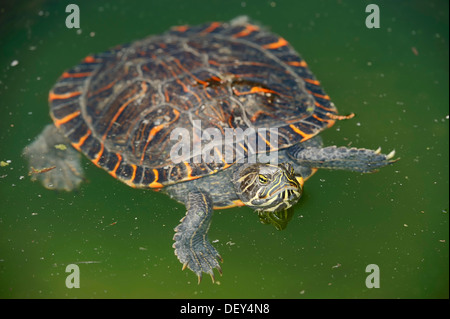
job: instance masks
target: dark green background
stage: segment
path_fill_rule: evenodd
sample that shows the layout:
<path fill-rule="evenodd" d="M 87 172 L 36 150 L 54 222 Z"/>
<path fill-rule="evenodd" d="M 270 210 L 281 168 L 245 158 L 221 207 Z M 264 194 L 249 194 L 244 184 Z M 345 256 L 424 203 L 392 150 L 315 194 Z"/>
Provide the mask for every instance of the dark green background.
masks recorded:
<path fill-rule="evenodd" d="M 131 297 L 162 298 L 449 298 L 449 227 L 448 223 L 449 191 L 449 38 L 448 1 L 217 1 L 124 1 L 14 1 L 0 6 L 0 161 L 11 161 L 7 167 L 0 167 L 0 298 L 127 298 Z M 130 189 L 83 158 L 88 180 L 76 193 L 52 192 L 31 181 L 21 151 L 49 122 L 47 93 L 61 73 L 89 54 L 102 51 L 121 43 L 163 32 L 173 25 L 201 23 L 214 20 L 226 21 L 244 13 L 284 37 L 302 54 L 342 114 L 356 113 L 355 119 L 340 122 L 322 134 L 327 144 L 347 145 L 396 151 L 401 161 L 374 174 L 364 175 L 346 172 L 319 171 L 306 185 L 304 197 L 287 229 L 281 232 L 260 223 L 256 214 L 246 207 L 216 211 L 209 235 L 224 259 L 222 276 L 212 285 L 208 277 L 198 286 L 195 275 L 188 271 L 183 272 L 172 248 L 173 229 L 185 212 L 184 207 L 158 192 Z M 72 2 L 78 3 L 81 11 L 81 34 L 65 27 L 65 6 Z M 65 288 L 65 266 L 78 262 L 81 272 L 81 289 Z M 371 2 L 380 5 L 381 29 L 367 29 L 365 7 Z M 365 267 L 373 263 L 381 268 L 381 285 L 380 289 L 367 289 Z"/>

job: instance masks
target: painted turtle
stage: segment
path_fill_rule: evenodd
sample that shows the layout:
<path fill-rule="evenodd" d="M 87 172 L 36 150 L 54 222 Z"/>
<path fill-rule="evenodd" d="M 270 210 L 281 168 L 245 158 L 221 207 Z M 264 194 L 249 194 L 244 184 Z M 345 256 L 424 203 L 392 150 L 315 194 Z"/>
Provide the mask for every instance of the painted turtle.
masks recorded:
<path fill-rule="evenodd" d="M 394 162 L 394 152 L 384 156 L 380 151 L 332 146 L 324 148 L 318 133 L 334 124 L 338 120 L 351 117 L 338 115 L 336 108 L 304 61 L 285 39 L 249 22 L 244 16 L 227 23 L 215 22 L 197 26 L 178 26 L 165 33 L 117 47 L 102 53 L 88 56 L 79 64 L 63 73 L 49 94 L 50 112 L 53 121 L 24 152 L 30 166 L 42 174 L 33 174 L 46 188 L 70 190 L 77 188 L 83 177 L 78 150 L 95 164 L 131 187 L 158 189 L 187 206 L 187 214 L 175 229 L 174 248 L 179 261 L 194 272 L 200 281 L 203 272 L 210 274 L 214 282 L 214 267 L 221 273 L 220 256 L 207 237 L 213 209 L 245 205 L 261 212 L 284 211 L 298 201 L 302 194 L 303 182 L 319 168 L 342 169 L 359 172 L 371 172 Z M 262 154 L 276 155 L 276 163 L 261 160 Z M 189 146 L 208 140 L 207 150 Z M 224 136 L 231 131 L 233 146 Z M 192 133 L 186 145 L 180 142 Z M 207 135 L 199 127 L 211 129 Z M 182 156 L 173 156 L 187 150 Z M 70 144 L 73 148 L 59 147 Z M 174 134 L 175 129 L 185 129 Z"/>

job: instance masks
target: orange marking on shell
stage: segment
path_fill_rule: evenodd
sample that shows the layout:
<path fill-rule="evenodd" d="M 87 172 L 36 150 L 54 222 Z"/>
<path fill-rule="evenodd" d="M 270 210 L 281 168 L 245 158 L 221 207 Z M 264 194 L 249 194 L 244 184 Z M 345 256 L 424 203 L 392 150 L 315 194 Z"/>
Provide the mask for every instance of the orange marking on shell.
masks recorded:
<path fill-rule="evenodd" d="M 62 74 L 62 78 L 73 78 L 86 77 L 91 75 L 92 74 L 91 72 L 77 73 L 71 73 L 65 72 Z"/>
<path fill-rule="evenodd" d="M 267 49 L 277 49 L 284 46 L 288 45 L 288 42 L 283 38 L 281 36 L 277 42 L 267 44 L 262 46 L 262 48 Z"/>
<path fill-rule="evenodd" d="M 307 67 L 307 63 L 304 61 L 290 61 L 286 63 L 289 65 L 299 67 Z"/>
<path fill-rule="evenodd" d="M 288 126 L 298 134 L 302 136 L 304 138 L 300 141 L 304 141 L 313 137 L 315 135 L 305 133 L 299 129 L 299 128 L 292 124 L 292 125 Z"/>
<path fill-rule="evenodd" d="M 304 81 L 311 84 L 319 86 L 320 84 L 320 82 L 316 80 L 305 78 L 303 78 Z"/>
<path fill-rule="evenodd" d="M 170 101 L 170 98 L 167 90 L 165 88 L 164 93 L 165 97 L 165 101 L 168 102 Z"/>
<path fill-rule="evenodd" d="M 146 150 L 149 144 L 156 134 L 166 126 L 171 124 L 177 121 L 180 115 L 180 112 L 175 109 L 173 109 L 173 113 L 175 114 L 175 117 L 171 122 L 167 123 L 161 124 L 152 128 L 150 132 L 143 150 L 142 153 L 140 161 L 140 165 L 142 165 L 143 162 L 145 157 Z"/>
<path fill-rule="evenodd" d="M 328 122 L 331 120 L 323 119 L 319 117 L 315 114 L 311 115 L 316 119 L 322 122 Z"/>
<path fill-rule="evenodd" d="M 326 122 L 327 123 L 327 127 L 329 128 L 333 126 L 335 124 L 335 120 L 330 117 L 332 119 L 323 119 L 314 114 L 312 116 L 316 119 L 322 122 Z M 327 115 L 328 117 L 328 114 Z"/>
<path fill-rule="evenodd" d="M 220 66 L 221 64 L 216 61 L 212 60 L 208 60 L 208 63 L 215 66 Z"/>
<path fill-rule="evenodd" d="M 162 188 L 163 186 L 162 184 L 157 182 L 159 178 L 159 173 L 157 169 L 153 169 L 153 172 L 155 176 L 155 178 L 153 182 L 149 184 L 149 187 L 152 188 Z"/>
<path fill-rule="evenodd" d="M 259 29 L 258 27 L 254 25 L 249 24 L 244 27 L 246 28 L 232 36 L 233 38 L 237 38 L 244 37 L 255 31 L 258 31 Z"/>
<path fill-rule="evenodd" d="M 101 148 L 99 152 L 97 153 L 96 157 L 92 161 L 95 165 L 99 166 L 98 162 L 102 155 L 104 151 L 104 145 L 105 144 L 101 143 Z"/>
<path fill-rule="evenodd" d="M 183 162 L 183 163 L 186 167 L 187 172 L 187 176 L 186 180 L 192 180 L 197 179 L 203 177 L 201 176 L 192 176 L 192 172 L 193 172 L 192 168 L 188 162 Z"/>
<path fill-rule="evenodd" d="M 142 82 L 141 85 L 141 92 L 137 95 L 134 96 L 124 103 L 119 109 L 114 116 L 105 132 L 102 137 L 102 140 L 106 140 L 107 135 L 111 128 L 118 118 L 129 104 L 137 99 L 143 95 L 144 95 L 147 90 L 148 86 L 146 82 Z"/>
<path fill-rule="evenodd" d="M 87 56 L 83 61 L 86 63 L 97 63 L 101 62 L 100 60 L 96 60 L 93 56 Z"/>
<path fill-rule="evenodd" d="M 212 32 L 213 31 L 221 25 L 221 23 L 217 22 L 212 22 L 209 27 L 204 30 L 199 34 L 202 35 L 202 36 Z"/>
<path fill-rule="evenodd" d="M 278 92 L 272 90 L 259 87 L 252 87 L 251 91 L 249 92 L 252 93 L 271 93 L 278 94 Z"/>
<path fill-rule="evenodd" d="M 118 80 L 115 80 L 113 81 L 107 85 L 88 95 L 88 96 L 92 96 L 100 93 L 112 87 L 117 81 Z"/>
<path fill-rule="evenodd" d="M 218 154 L 221 160 L 224 164 L 224 168 L 223 166 L 222 169 L 227 168 L 225 167 L 227 164 L 223 155 L 221 151 L 216 147 L 214 147 L 214 151 Z"/>
<path fill-rule="evenodd" d="M 243 144 L 239 142 L 240 143 L 238 143 L 241 148 L 246 152 L 248 152 L 248 150 Z"/>
<path fill-rule="evenodd" d="M 178 75 L 177 74 L 173 69 L 173 68 L 162 61 L 160 61 L 160 63 L 165 69 L 169 70 L 169 71 L 175 79 L 176 81 L 182 88 L 185 93 L 189 92 L 189 90 L 187 86 L 180 80 Z"/>
<path fill-rule="evenodd" d="M 132 168 L 133 168 L 133 172 L 131 177 L 129 181 L 131 184 L 132 182 L 135 178 L 137 169 L 137 165 L 133 164 L 131 164 Z"/>
<path fill-rule="evenodd" d="M 259 137 L 265 142 L 267 146 L 270 146 L 268 147 L 272 150 L 273 148 L 269 141 L 267 141 L 263 135 L 262 136 L 260 132 L 258 132 Z"/>
<path fill-rule="evenodd" d="M 118 153 L 116 153 L 116 155 L 118 158 L 118 160 L 114 168 L 110 173 L 110 175 L 111 175 L 115 178 L 117 178 L 116 172 L 120 165 L 122 160 L 122 156 Z"/>
<path fill-rule="evenodd" d="M 192 178 L 192 168 L 188 162 L 183 162 L 185 166 L 187 171 L 187 175 L 189 179 Z"/>
<path fill-rule="evenodd" d="M 164 128 L 165 124 L 161 124 L 152 128 L 150 132 L 143 150 L 142 153 L 140 161 L 140 165 L 142 165 L 143 162 L 145 157 L 146 150 L 150 142 L 159 131 Z"/>
<path fill-rule="evenodd" d="M 254 86 L 256 87 L 252 87 L 250 91 L 240 92 L 234 89 L 234 93 L 239 96 L 240 95 L 252 94 L 259 93 L 265 93 L 278 94 L 279 96 L 279 93 L 275 91 L 269 89 L 261 88 L 263 87 L 258 87 Z"/>
<path fill-rule="evenodd" d="M 62 94 L 55 94 L 52 90 L 49 94 L 49 100 L 50 102 L 57 99 L 66 99 L 80 95 L 82 93 L 79 91 L 75 91 Z"/>
<path fill-rule="evenodd" d="M 81 113 L 80 109 L 60 119 L 55 118 L 52 113 L 53 120 L 56 127 L 59 127 L 64 124 L 79 116 Z"/>
<path fill-rule="evenodd" d="M 183 25 L 179 26 L 174 26 L 172 29 L 172 30 L 180 32 L 184 32 L 190 27 L 187 25 Z"/>
<path fill-rule="evenodd" d="M 330 112 L 336 112 L 336 110 L 331 108 L 328 108 L 322 105 L 316 101 L 315 103 L 315 107 L 316 106 Z"/>
<path fill-rule="evenodd" d="M 325 99 L 326 100 L 330 100 L 330 97 L 327 95 L 323 95 L 309 91 L 308 92 L 319 98 Z"/>
<path fill-rule="evenodd" d="M 215 76 L 213 76 L 212 75 L 211 80 L 213 80 L 217 82 L 222 82 L 222 81 L 219 77 Z"/>
<path fill-rule="evenodd" d="M 88 130 L 86 134 L 80 138 L 80 140 L 76 143 L 71 143 L 73 147 L 77 149 L 78 150 L 80 150 L 81 146 L 83 145 L 86 140 L 91 134 L 92 133 L 91 130 Z"/>

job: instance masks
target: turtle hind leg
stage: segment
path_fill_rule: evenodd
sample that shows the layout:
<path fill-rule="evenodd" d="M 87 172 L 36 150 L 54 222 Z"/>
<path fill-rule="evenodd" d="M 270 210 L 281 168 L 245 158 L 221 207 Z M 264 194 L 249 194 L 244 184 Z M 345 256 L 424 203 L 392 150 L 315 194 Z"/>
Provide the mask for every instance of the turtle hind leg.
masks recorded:
<path fill-rule="evenodd" d="M 392 159 L 395 155 L 395 150 L 386 155 L 381 153 L 381 149 L 375 150 L 340 147 L 333 146 L 325 147 L 308 146 L 306 147 L 301 144 L 297 144 L 288 149 L 288 155 L 300 165 L 305 167 L 344 170 L 366 173 L 377 171 L 380 168 L 396 162 L 399 159 Z"/>
<path fill-rule="evenodd" d="M 46 126 L 39 136 L 29 145 L 24 149 L 23 154 L 27 159 L 32 180 L 39 180 L 43 186 L 49 189 L 70 191 L 76 189 L 82 181 L 84 176 L 82 167 L 80 154 L 76 150 L 72 148 L 67 140 L 58 130 L 53 124 Z"/>
<path fill-rule="evenodd" d="M 223 273 L 217 259 L 223 260 L 215 248 L 211 244 L 208 239 L 207 233 L 211 224 L 212 212 L 212 201 L 208 193 L 197 189 L 190 192 L 187 199 L 187 211 L 186 216 L 182 219 L 180 224 L 175 229 L 173 249 L 175 247 L 175 254 L 183 265 L 183 270 L 187 267 L 195 273 L 198 277 L 198 284 L 202 280 L 202 272 L 210 274 L 213 283 L 215 279 L 213 269 L 216 268 L 221 275 Z"/>

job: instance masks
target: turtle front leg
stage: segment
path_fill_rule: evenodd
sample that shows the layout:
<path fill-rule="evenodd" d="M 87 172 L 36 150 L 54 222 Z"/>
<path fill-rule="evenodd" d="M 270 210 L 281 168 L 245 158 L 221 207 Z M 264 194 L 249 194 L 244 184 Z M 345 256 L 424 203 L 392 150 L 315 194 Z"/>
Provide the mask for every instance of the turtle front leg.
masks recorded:
<path fill-rule="evenodd" d="M 39 180 L 43 186 L 49 189 L 62 190 L 70 191 L 77 188 L 83 179 L 83 170 L 81 166 L 81 160 L 80 155 L 76 150 L 72 148 L 69 142 L 53 124 L 46 126 L 39 136 L 29 145 L 24 149 L 23 153 L 28 161 L 31 176 L 32 180 Z"/>
<path fill-rule="evenodd" d="M 196 189 L 188 194 L 186 206 L 187 210 L 186 216 L 182 219 L 180 224 L 175 228 L 175 231 L 173 248 L 175 248 L 175 254 L 183 265 L 183 270 L 187 267 L 195 273 L 198 277 L 198 283 L 201 282 L 203 272 L 210 274 L 213 283 L 215 280 L 213 269 L 216 268 L 222 275 L 222 270 L 217 260 L 223 261 L 221 257 L 215 248 L 211 244 L 208 239 L 207 233 L 209 229 L 213 212 L 213 207 L 211 198 L 207 192 Z"/>
<path fill-rule="evenodd" d="M 376 171 L 380 168 L 396 162 L 399 159 L 392 159 L 395 155 L 395 150 L 386 155 L 381 153 L 381 149 L 374 150 L 353 148 L 331 146 L 327 147 L 321 147 L 312 143 L 311 146 L 307 143 L 295 145 L 288 150 L 288 155 L 298 163 L 301 167 L 347 170 L 358 172 L 367 173 Z"/>

